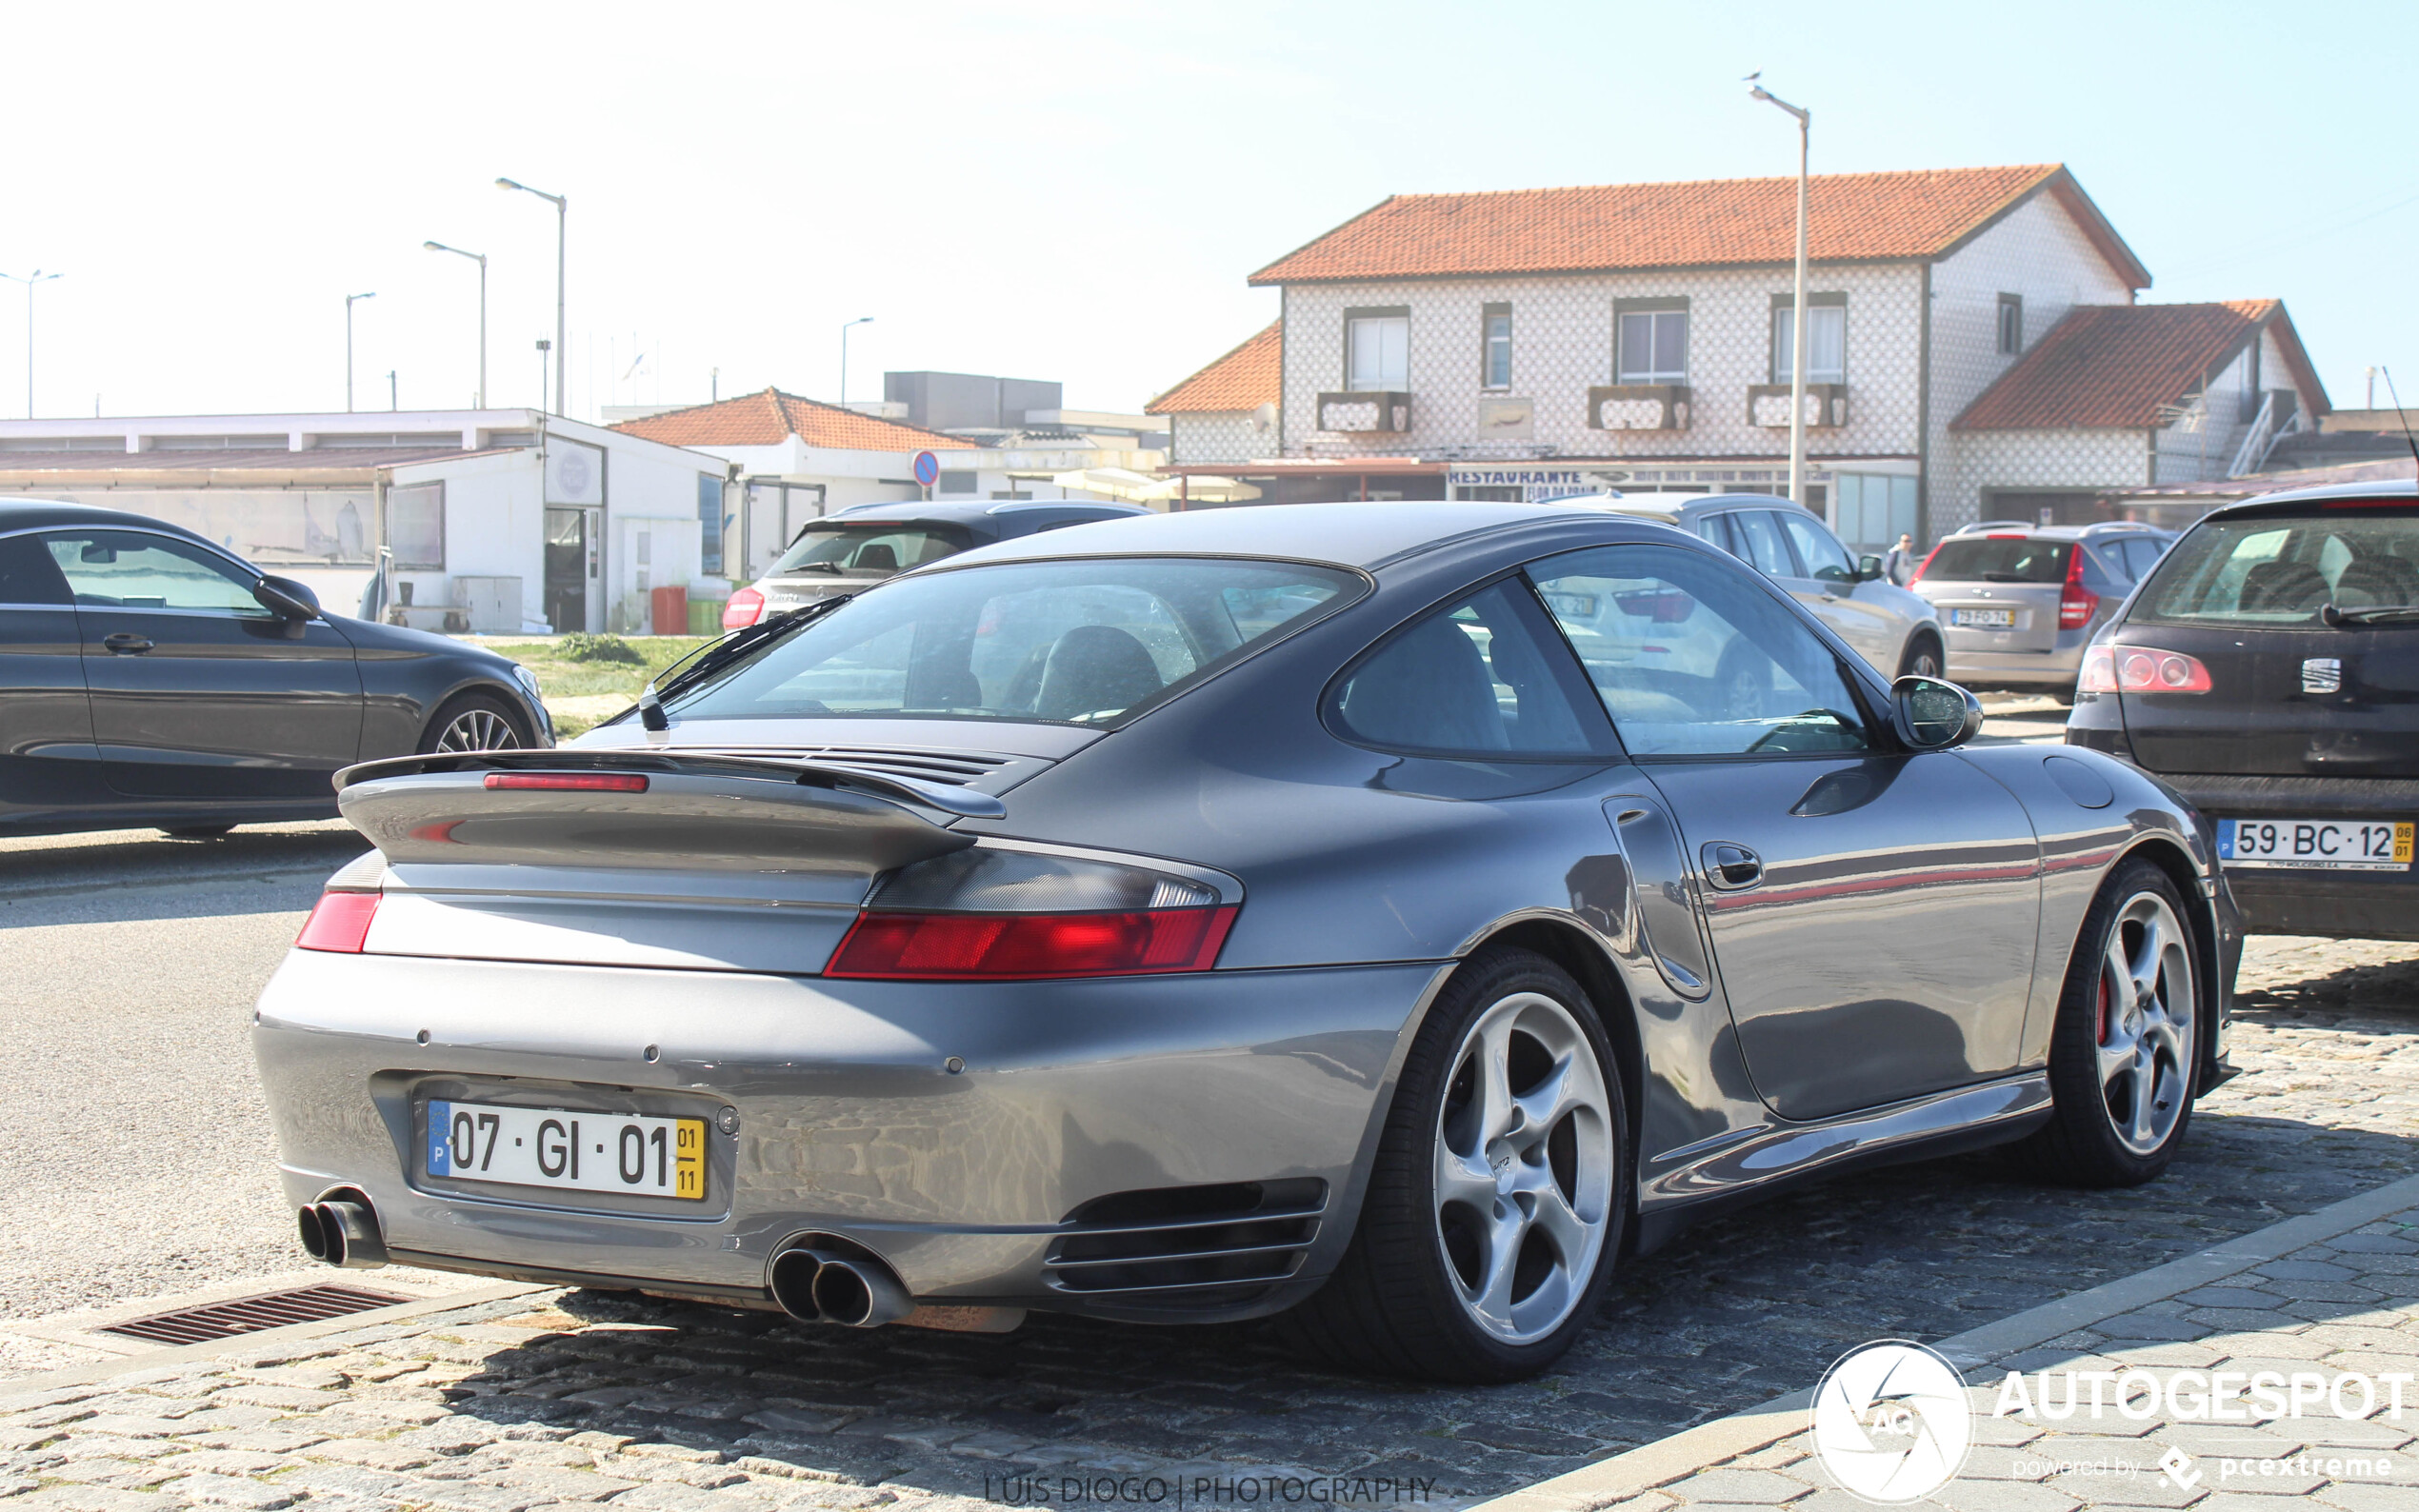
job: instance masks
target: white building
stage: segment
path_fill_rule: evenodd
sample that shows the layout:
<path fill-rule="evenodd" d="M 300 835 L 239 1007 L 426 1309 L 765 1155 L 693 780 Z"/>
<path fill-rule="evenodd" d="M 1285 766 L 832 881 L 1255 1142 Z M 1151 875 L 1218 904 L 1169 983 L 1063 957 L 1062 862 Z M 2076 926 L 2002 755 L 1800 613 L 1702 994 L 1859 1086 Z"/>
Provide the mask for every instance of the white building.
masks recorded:
<path fill-rule="evenodd" d="M 1269 497 L 1542 498 L 1589 491 L 1786 491 L 1796 181 L 1766 179 L 1391 197 L 1250 276 L 1281 293 L 1279 323 L 1153 403 L 1175 421 L 1175 469 L 1231 473 L 1267 487 Z M 2163 477 L 2203 455 L 2223 475 L 2265 407 L 2270 429 L 2327 407 L 2289 329 L 2255 343 L 2246 390 L 2226 388 L 2240 350 L 2209 353 L 2216 368 L 2191 368 L 2150 428 L 2167 429 L 2200 411 L 2237 439 L 2232 450 L 2150 434 L 2129 418 L 2129 441 L 2108 442 L 2106 418 L 2052 419 L 2026 406 L 2024 442 L 1965 418 L 2054 330 L 2069 358 L 2142 327 L 2069 320 L 2077 310 L 2129 308 L 2151 277 L 2063 166 L 2049 165 L 1815 177 L 1809 199 L 1808 495 L 1856 544 L 1877 549 L 1904 530 L 1929 538 L 1994 511 L 1995 496 L 2135 486 L 2153 452 Z M 1274 342 L 1273 435 L 1255 406 Z M 2050 454 L 2091 457 L 2079 472 L 2045 463 Z M 2027 386 L 2061 384 L 2043 365 Z"/>
<path fill-rule="evenodd" d="M 390 566 L 386 611 L 421 627 L 505 631 L 645 629 L 651 588 L 674 585 L 720 597 L 706 560 L 721 512 L 726 468 L 720 459 L 530 409 L 468 410 L 0 421 L 0 492 L 120 508 L 193 529 L 250 561 L 310 584 L 330 611 L 353 613 L 382 559 Z"/>
<path fill-rule="evenodd" d="M 857 505 L 925 498 L 955 500 L 1093 497 L 1051 482 L 1055 474 L 1099 468 L 1150 471 L 1165 460 L 1161 450 L 1095 446 L 1086 435 L 993 446 L 769 388 L 733 399 L 623 421 L 613 429 L 726 459 L 736 482 L 726 513 L 721 566 L 741 584 L 759 577 L 810 520 Z M 930 490 L 915 480 L 915 461 L 930 451 L 938 468 Z"/>

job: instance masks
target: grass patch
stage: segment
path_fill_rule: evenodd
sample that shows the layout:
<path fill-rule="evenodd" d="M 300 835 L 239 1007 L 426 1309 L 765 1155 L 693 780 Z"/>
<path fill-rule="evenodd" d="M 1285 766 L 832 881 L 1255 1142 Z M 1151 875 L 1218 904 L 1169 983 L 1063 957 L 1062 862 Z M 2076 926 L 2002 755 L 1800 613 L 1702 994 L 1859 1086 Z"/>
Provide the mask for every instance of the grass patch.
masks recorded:
<path fill-rule="evenodd" d="M 599 706 L 575 709 L 557 708 L 558 701 L 613 698 L 632 704 L 648 680 L 714 637 L 633 636 L 617 638 L 568 636 L 553 640 L 488 643 L 488 648 L 520 663 L 535 674 L 561 739 L 570 739 L 618 710 Z M 596 659 L 596 642 L 610 638 L 635 655 L 635 661 Z"/>

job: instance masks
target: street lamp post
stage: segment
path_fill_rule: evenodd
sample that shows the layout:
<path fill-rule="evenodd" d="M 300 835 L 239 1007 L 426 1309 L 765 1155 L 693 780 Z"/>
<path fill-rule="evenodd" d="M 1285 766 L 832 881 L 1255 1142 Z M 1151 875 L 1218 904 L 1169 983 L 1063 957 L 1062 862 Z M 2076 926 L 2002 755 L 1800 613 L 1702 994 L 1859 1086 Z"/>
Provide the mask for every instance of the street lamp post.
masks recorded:
<path fill-rule="evenodd" d="M 870 323 L 875 317 L 862 317 L 843 324 L 840 329 L 841 350 L 840 393 L 839 401 L 842 408 L 846 408 L 846 399 L 848 331 L 853 325 Z"/>
<path fill-rule="evenodd" d="M 555 368 L 553 413 L 566 414 L 565 365 L 568 354 L 565 285 L 568 197 L 545 192 L 505 177 L 494 180 L 498 189 L 529 192 L 554 205 L 558 213 L 557 329 L 553 347 Z"/>
<path fill-rule="evenodd" d="M 1809 145 L 1811 110 L 1787 103 L 1755 83 L 1750 97 L 1773 105 L 1795 118 L 1800 129 L 1800 162 L 1797 189 L 1792 320 L 1792 361 L 1789 492 L 1792 502 L 1805 506 L 1804 475 L 1806 465 L 1805 431 L 1805 402 L 1807 382 Z M 1826 517 L 1832 514 L 1827 500 Z"/>
<path fill-rule="evenodd" d="M 487 279 L 488 258 L 486 254 L 468 251 L 432 241 L 425 241 L 424 248 L 429 250 L 453 253 L 476 261 L 479 267 L 479 340 L 478 383 L 475 408 L 485 409 L 488 344 L 487 337 Z"/>
<path fill-rule="evenodd" d="M 347 346 L 346 373 L 347 413 L 354 412 L 354 361 L 352 308 L 357 301 L 376 297 L 374 291 L 346 296 L 346 340 Z"/>
<path fill-rule="evenodd" d="M 36 285 L 42 282 L 53 281 L 63 275 L 56 273 L 45 273 L 37 268 L 29 275 L 0 274 L 9 279 L 25 284 L 27 288 L 27 319 L 26 326 L 27 364 L 27 419 L 34 418 L 34 373 L 33 294 Z"/>
<path fill-rule="evenodd" d="M 540 359 L 541 399 L 541 412 L 552 413 L 547 403 L 548 365 L 548 355 L 553 344 L 545 338 L 538 338 L 534 344 Z"/>

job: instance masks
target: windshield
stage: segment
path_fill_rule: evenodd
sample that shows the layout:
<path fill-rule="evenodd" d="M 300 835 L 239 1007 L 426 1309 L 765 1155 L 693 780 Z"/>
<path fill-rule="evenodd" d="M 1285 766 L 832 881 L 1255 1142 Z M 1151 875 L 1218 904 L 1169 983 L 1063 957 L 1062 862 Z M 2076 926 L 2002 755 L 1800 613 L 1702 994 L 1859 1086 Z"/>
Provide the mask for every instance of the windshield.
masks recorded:
<path fill-rule="evenodd" d="M 2330 603 L 2343 619 L 2409 618 L 2396 610 L 2419 610 L 2419 509 L 2406 507 L 2388 512 L 2370 508 L 2300 518 L 2257 517 L 2204 523 L 2168 554 L 2129 619 L 2135 623 L 2185 625 L 2302 626 L 2317 624 Z"/>
<path fill-rule="evenodd" d="M 1942 541 L 1923 572 L 1924 581 L 1945 580 L 2046 584 L 2059 584 L 2065 581 L 2073 546 L 2070 542 L 2017 536 L 1951 537 Z"/>
<path fill-rule="evenodd" d="M 769 575 L 803 571 L 859 577 L 882 577 L 939 560 L 971 547 L 971 536 L 960 527 L 936 523 L 890 520 L 810 525 L 769 570 Z"/>
<path fill-rule="evenodd" d="M 1284 627 L 1354 597 L 1360 579 L 1341 570 L 1284 563 L 1210 559 L 1087 559 L 978 567 L 907 578 L 864 594 L 820 621 L 706 678 L 665 704 L 678 717 L 703 719 L 850 716 L 974 718 L 1100 724 L 1214 668 Z"/>

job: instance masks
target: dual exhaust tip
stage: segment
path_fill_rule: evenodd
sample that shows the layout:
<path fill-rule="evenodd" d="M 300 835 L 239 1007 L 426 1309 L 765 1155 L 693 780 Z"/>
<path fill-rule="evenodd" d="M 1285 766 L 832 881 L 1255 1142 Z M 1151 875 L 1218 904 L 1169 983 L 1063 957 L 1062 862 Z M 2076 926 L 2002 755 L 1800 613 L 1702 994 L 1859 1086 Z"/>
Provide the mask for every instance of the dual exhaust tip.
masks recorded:
<path fill-rule="evenodd" d="M 389 1260 L 375 1212 L 366 1202 L 332 1200 L 303 1205 L 296 1214 L 301 1245 L 312 1259 L 343 1268 L 373 1268 L 385 1265 Z"/>
<path fill-rule="evenodd" d="M 915 1304 L 901 1282 L 886 1263 L 867 1256 L 843 1254 L 828 1249 L 794 1247 L 778 1252 L 770 1264 L 770 1295 L 786 1313 L 802 1322 L 834 1323 L 853 1327 L 872 1327 L 898 1322 L 915 1310 Z"/>

